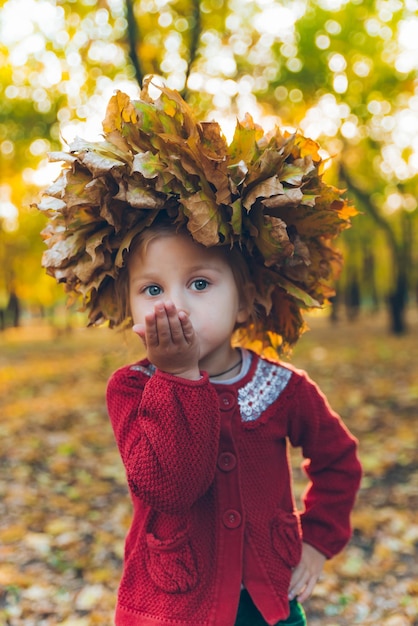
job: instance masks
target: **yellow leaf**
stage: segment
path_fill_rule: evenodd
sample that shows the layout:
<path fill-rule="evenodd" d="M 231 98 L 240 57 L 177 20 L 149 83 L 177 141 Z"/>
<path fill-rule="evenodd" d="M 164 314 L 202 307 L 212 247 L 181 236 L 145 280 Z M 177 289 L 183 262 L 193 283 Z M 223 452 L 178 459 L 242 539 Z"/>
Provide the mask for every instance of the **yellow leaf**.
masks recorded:
<path fill-rule="evenodd" d="M 0 541 L 1 541 L 7 544 L 16 542 L 21 540 L 25 535 L 28 529 L 24 525 L 20 524 L 15 524 L 4 528 L 0 530 Z"/>
<path fill-rule="evenodd" d="M 30 586 L 33 582 L 32 577 L 19 571 L 14 565 L 7 563 L 0 564 L 0 586 L 7 586 L 26 587 Z"/>
<path fill-rule="evenodd" d="M 138 120 L 138 116 L 135 108 L 128 95 L 118 90 L 115 95 L 111 97 L 106 112 L 105 118 L 103 122 L 103 129 L 105 133 L 110 133 L 116 130 L 121 131 L 124 122 L 129 122 L 135 124 Z"/>

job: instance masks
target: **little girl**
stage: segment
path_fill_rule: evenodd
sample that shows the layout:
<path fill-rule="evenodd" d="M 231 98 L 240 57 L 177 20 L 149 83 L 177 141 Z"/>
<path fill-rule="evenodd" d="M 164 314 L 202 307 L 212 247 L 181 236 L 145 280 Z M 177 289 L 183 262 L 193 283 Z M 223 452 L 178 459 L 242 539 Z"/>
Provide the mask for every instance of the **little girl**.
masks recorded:
<path fill-rule="evenodd" d="M 317 149 L 302 137 L 276 134 L 268 138 L 247 118 L 229 149 L 214 125 L 198 124 L 179 95 L 165 88 L 156 103 L 150 98 L 147 83 L 138 102 L 132 103 L 120 92 L 111 100 L 104 126 L 107 141 L 93 146 L 77 141 L 59 180 L 48 191 L 49 198 L 39 205 L 53 218 L 46 230 L 49 248 L 44 260 L 49 272 L 65 282 L 68 290 L 83 294 L 93 323 L 106 318 L 117 324 L 129 319 L 145 347 L 147 358 L 118 370 L 109 381 L 107 393 L 108 410 L 126 473 L 134 508 L 132 524 L 126 540 L 125 562 L 114 622 L 120 626 L 250 626 L 282 624 L 300 626 L 307 623 L 301 604 L 310 596 L 326 560 L 342 549 L 351 535 L 349 518 L 361 476 L 355 441 L 307 374 L 273 358 L 266 345 L 282 348 L 295 342 L 303 328 L 300 309 L 314 306 L 332 292 L 325 281 L 333 275 L 338 257 L 328 240 L 346 225 L 350 212 L 336 191 L 319 180 Z M 292 494 L 288 445 L 301 447 L 309 482 L 302 512 L 297 512 Z"/>

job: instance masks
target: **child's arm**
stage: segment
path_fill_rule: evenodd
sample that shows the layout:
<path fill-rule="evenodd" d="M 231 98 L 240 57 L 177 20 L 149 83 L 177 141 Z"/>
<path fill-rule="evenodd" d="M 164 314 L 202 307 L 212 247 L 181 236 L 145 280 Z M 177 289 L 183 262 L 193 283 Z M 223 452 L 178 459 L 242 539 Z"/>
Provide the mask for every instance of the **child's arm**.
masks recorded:
<path fill-rule="evenodd" d="M 357 454 L 357 441 L 347 429 L 339 417 L 330 407 L 325 397 L 313 382 L 307 378 L 302 378 L 293 399 L 294 409 L 290 425 L 290 439 L 293 446 L 301 446 L 304 458 L 303 468 L 311 481 L 303 497 L 305 508 L 301 515 L 303 540 L 327 558 L 332 557 L 344 548 L 351 535 L 350 515 L 361 480 L 361 467 Z"/>
<path fill-rule="evenodd" d="M 217 396 L 206 374 L 197 381 L 177 377 L 157 370 L 151 378 L 134 368 L 127 367 L 115 373 L 109 382 L 107 395 L 108 409 L 115 436 L 126 471 L 128 482 L 133 493 L 147 504 L 160 511 L 170 513 L 179 513 L 191 507 L 195 501 L 205 493 L 214 479 L 219 441 L 220 416 Z"/>

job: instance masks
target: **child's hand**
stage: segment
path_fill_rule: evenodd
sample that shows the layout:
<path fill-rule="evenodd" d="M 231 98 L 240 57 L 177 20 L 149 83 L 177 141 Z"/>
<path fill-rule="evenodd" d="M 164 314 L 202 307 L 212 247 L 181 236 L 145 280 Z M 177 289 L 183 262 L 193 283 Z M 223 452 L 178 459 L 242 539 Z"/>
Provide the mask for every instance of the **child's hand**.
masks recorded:
<path fill-rule="evenodd" d="M 289 599 L 291 600 L 296 597 L 298 601 L 302 603 L 309 598 L 322 571 L 326 558 L 325 556 L 309 544 L 303 543 L 301 560 L 293 572 L 289 589 Z"/>
<path fill-rule="evenodd" d="M 201 377 L 198 365 L 199 353 L 199 347 L 196 335 L 188 315 L 183 311 L 178 311 L 172 302 L 160 302 L 155 303 L 154 312 L 145 316 L 145 325 L 139 324 L 134 325 L 133 330 L 140 336 L 144 343 L 147 351 L 147 355 L 151 363 L 164 372 L 190 379 L 197 379 Z"/>

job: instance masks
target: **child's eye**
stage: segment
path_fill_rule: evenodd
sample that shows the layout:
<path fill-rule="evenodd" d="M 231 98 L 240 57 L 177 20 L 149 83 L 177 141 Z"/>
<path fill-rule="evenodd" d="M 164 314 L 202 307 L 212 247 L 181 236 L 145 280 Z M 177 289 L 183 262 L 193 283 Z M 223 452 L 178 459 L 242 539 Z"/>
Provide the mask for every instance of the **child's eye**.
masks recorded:
<path fill-rule="evenodd" d="M 201 291 L 205 290 L 208 286 L 209 284 L 207 280 L 203 279 L 197 279 L 193 281 L 191 285 L 192 289 L 197 291 Z"/>
<path fill-rule="evenodd" d="M 162 292 L 162 288 L 157 285 L 150 285 L 144 289 L 144 293 L 145 293 L 150 296 L 157 296 L 161 294 Z"/>

